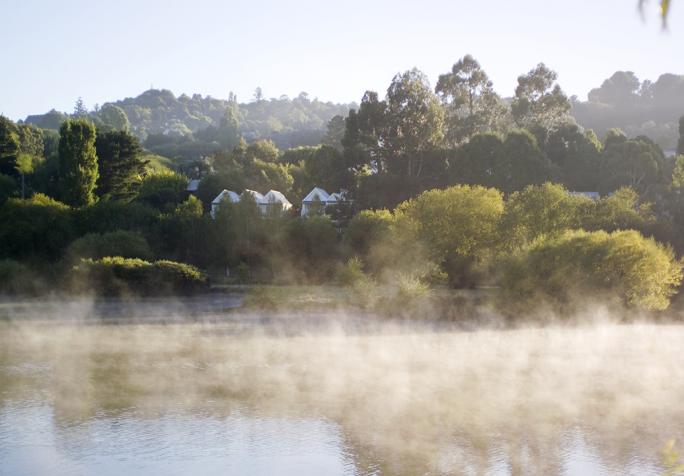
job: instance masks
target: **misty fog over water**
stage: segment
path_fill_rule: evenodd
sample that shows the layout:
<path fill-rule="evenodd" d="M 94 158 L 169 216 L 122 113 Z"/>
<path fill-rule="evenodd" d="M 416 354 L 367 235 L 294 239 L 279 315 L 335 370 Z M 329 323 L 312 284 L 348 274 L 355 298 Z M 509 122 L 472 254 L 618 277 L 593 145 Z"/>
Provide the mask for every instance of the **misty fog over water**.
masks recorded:
<path fill-rule="evenodd" d="M 122 325 L 100 325 L 97 320 L 7 320 L 0 325 L 0 474 L 503 474 L 662 474 L 660 451 L 667 440 L 684 436 L 684 375 L 681 352 L 684 330 L 681 326 L 639 323 L 617 324 L 604 319 L 592 324 L 469 331 L 387 321 L 366 328 L 357 325 L 369 316 L 347 314 L 283 316 L 276 314 L 246 314 L 239 311 L 209 322 L 185 322 L 177 315 L 162 325 L 141 320 Z M 297 331 L 280 332 L 279 319 L 286 319 Z M 326 326 L 316 325 L 317 319 L 326 319 Z"/>

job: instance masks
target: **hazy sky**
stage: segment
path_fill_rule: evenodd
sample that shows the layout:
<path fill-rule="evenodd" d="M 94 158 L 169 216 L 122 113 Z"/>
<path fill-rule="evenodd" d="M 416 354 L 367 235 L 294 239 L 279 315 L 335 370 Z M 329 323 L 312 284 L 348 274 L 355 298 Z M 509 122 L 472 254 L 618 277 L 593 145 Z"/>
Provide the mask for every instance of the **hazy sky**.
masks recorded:
<path fill-rule="evenodd" d="M 359 101 L 365 89 L 385 91 L 393 75 L 415 66 L 427 73 L 433 85 L 439 74 L 447 71 L 456 60 L 468 52 L 478 59 L 502 95 L 512 96 L 517 77 L 542 60 L 559 73 L 559 82 L 566 92 L 582 97 L 618 69 L 634 71 L 640 79 L 656 79 L 661 72 L 684 73 L 684 5 L 674 0 L 668 32 L 662 32 L 656 14 L 656 0 L 651 0 L 645 23 L 636 10 L 637 0 L 392 0 L 311 1 L 147 0 L 85 1 L 65 0 L 0 0 L 2 56 L 0 78 L 0 112 L 15 120 L 52 109 L 72 111 L 75 100 L 81 95 L 87 106 L 136 95 L 151 87 L 171 89 L 174 93 L 197 93 L 225 98 L 232 89 L 242 102 L 250 99 L 256 86 L 261 86 L 266 97 L 293 96 L 304 90 L 312 97 L 341 102 Z"/>

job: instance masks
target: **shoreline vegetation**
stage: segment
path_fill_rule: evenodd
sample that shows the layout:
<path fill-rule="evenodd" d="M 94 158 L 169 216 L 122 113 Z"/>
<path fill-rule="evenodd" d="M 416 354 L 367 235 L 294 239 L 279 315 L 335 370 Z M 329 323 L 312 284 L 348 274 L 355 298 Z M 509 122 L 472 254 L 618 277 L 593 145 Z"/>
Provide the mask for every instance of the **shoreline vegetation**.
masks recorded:
<path fill-rule="evenodd" d="M 684 225 L 684 116 L 679 123 L 677 150 L 664 151 L 654 137 L 624 133 L 590 107 L 583 122 L 601 119 L 600 135 L 578 123 L 571 113 L 580 110 L 559 86 L 557 74 L 542 62 L 519 77 L 513 99 L 500 98 L 480 63 L 466 54 L 432 86 L 426 75 L 416 68 L 395 75 L 384 95 L 367 90 L 358 106 L 329 120 L 326 133 L 315 145 L 292 146 L 240 133 L 245 111 L 235 103 L 182 98 L 211 108 L 211 127 L 188 130 L 185 139 L 165 134 L 162 123 L 151 125 L 144 138 L 128 116 L 135 101 L 90 111 L 79 100 L 72 115 L 58 116 L 46 129 L 0 116 L 0 294 L 11 296 L 61 295 L 95 299 L 150 297 L 183 300 L 231 285 L 250 285 L 244 308 L 256 310 L 339 308 L 418 319 L 432 315 L 445 321 L 476 320 L 497 316 L 512 321 L 525 315 L 570 320 L 598 305 L 626 315 L 661 317 L 681 295 Z M 648 83 L 636 92 L 619 88 L 643 86 L 632 73 L 619 72 L 590 93 L 592 105 L 630 96 L 638 111 L 650 110 L 654 100 L 680 92 L 684 78 L 671 75 L 671 83 Z M 304 97 L 277 103 L 258 97 L 246 108 L 268 116 L 268 110 L 322 108 L 314 115 L 335 109 Z M 188 155 L 187 140 L 205 152 Z"/>

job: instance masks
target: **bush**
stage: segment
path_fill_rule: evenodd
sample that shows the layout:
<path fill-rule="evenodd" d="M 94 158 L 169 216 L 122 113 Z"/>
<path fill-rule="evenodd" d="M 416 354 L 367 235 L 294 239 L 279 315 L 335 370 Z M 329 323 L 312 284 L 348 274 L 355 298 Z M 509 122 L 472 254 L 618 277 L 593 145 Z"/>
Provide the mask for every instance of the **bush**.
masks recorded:
<path fill-rule="evenodd" d="M 331 278 L 334 271 L 334 264 L 338 255 L 338 242 L 336 230 L 331 220 L 326 216 L 293 219 L 287 230 L 286 247 L 288 257 L 293 267 L 301 271 L 305 281 L 310 282 L 322 282 Z"/>
<path fill-rule="evenodd" d="M 615 298 L 628 307 L 646 310 L 662 310 L 667 308 L 682 279 L 682 265 L 675 258 L 671 249 L 643 236 L 635 231 L 601 232 L 569 231 L 556 237 L 538 241 L 523 253 L 506 264 L 502 277 L 503 297 L 507 310 L 514 303 L 531 305 L 543 302 L 563 311 L 573 311 L 578 301 L 586 302 L 590 297 Z"/>
<path fill-rule="evenodd" d="M 0 174 L 0 205 L 4 204 L 8 199 L 12 197 L 16 197 L 19 193 L 19 186 L 14 178 L 7 175 Z"/>
<path fill-rule="evenodd" d="M 656 220 L 649 203 L 641 203 L 639 196 L 632 188 L 624 187 L 619 189 L 609 196 L 602 198 L 586 207 L 582 221 L 582 228 L 589 230 L 601 230 L 610 231 L 630 229 L 636 230 L 646 234 L 653 226 Z"/>
<path fill-rule="evenodd" d="M 74 241 L 67 250 L 67 255 L 72 258 L 85 258 L 98 259 L 110 256 L 119 256 L 125 258 L 138 258 L 148 260 L 152 258 L 152 252 L 149 245 L 143 236 L 139 233 L 121 230 L 101 234 L 93 233 L 88 234 Z"/>
<path fill-rule="evenodd" d="M 506 202 L 505 209 L 501 224 L 501 235 L 504 242 L 511 248 L 523 246 L 543 235 L 550 235 L 579 227 L 582 211 L 594 204 L 588 197 L 571 195 L 563 186 L 546 182 L 542 185 L 529 185 L 524 190 L 512 193 Z"/>
<path fill-rule="evenodd" d="M 151 228 L 157 221 L 159 212 L 147 204 L 139 203 L 127 203 L 119 201 L 101 201 L 96 204 L 78 209 L 74 211 L 76 230 L 80 236 L 89 233 L 106 233 L 118 230 L 145 231 Z"/>
<path fill-rule="evenodd" d="M 14 260 L 5 259 L 0 261 L 0 293 L 4 294 L 19 295 L 34 295 L 39 293 L 43 288 L 43 281 L 39 279 L 31 269 L 27 266 Z"/>
<path fill-rule="evenodd" d="M 3 225 L 0 229 L 0 256 L 15 258 L 26 258 L 40 260 L 49 260 L 58 258 L 62 253 L 64 249 L 73 239 L 74 231 L 71 208 L 64 204 L 41 194 L 36 194 L 30 199 L 9 199 L 0 209 L 0 221 Z"/>
<path fill-rule="evenodd" d="M 337 282 L 342 286 L 354 286 L 360 283 L 365 282 L 367 278 L 363 270 L 363 263 L 359 258 L 353 257 L 346 262 L 344 266 L 341 266 L 337 273 Z"/>
<path fill-rule="evenodd" d="M 81 292 L 93 291 L 97 294 L 111 296 L 130 294 L 150 295 L 189 294 L 206 289 L 207 285 L 207 278 L 196 268 L 187 264 L 169 261 L 162 261 L 150 262 L 139 259 L 130 259 L 119 257 L 106 257 L 98 260 L 86 259 L 72 269 L 72 289 Z"/>
<path fill-rule="evenodd" d="M 495 189 L 478 186 L 461 185 L 448 188 L 444 190 L 431 190 L 399 205 L 396 211 L 397 229 L 400 235 L 404 235 L 407 245 L 414 243 L 422 244 L 429 259 L 442 264 L 449 277 L 450 282 L 457 286 L 475 285 L 481 272 L 473 272 L 487 263 L 490 257 L 499 245 L 498 232 L 502 215 L 504 211 L 504 203 L 502 193 Z M 401 252 L 406 253 L 406 245 Z"/>
<path fill-rule="evenodd" d="M 137 200 L 146 203 L 158 209 L 165 211 L 172 211 L 178 204 L 182 202 L 187 194 L 187 186 L 189 181 L 186 176 L 173 172 L 158 172 L 144 177 L 141 183 L 138 194 Z"/>
<path fill-rule="evenodd" d="M 390 252 L 391 229 L 395 220 L 388 210 L 363 210 L 352 218 L 344 234 L 343 242 L 349 254 L 360 257 L 366 264 L 369 272 L 377 274 L 384 268 L 392 264 L 393 259 Z"/>

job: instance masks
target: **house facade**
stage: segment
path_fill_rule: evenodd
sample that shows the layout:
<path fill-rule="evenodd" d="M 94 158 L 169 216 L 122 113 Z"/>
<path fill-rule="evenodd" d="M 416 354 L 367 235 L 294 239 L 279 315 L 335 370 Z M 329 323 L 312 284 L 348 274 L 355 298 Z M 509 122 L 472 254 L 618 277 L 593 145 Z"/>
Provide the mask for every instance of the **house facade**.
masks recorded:
<path fill-rule="evenodd" d="M 224 189 L 213 201 L 212 199 L 210 215 L 214 219 L 216 218 L 216 214 L 220 205 L 224 200 L 232 203 L 236 203 L 240 201 L 240 196 L 236 193 L 232 191 Z"/>
<path fill-rule="evenodd" d="M 262 215 L 266 215 L 272 210 L 283 212 L 291 209 L 292 205 L 282 193 L 275 190 L 271 190 L 265 194 L 250 189 L 246 189 L 241 195 L 229 190 L 223 190 L 212 202 L 211 214 L 212 218 L 216 219 L 216 213 L 222 202 L 227 201 L 231 203 L 239 203 L 244 196 L 249 196 L 253 199 Z"/>
<path fill-rule="evenodd" d="M 326 206 L 334 206 L 343 203 L 348 203 L 347 195 L 345 191 L 341 191 L 330 194 L 325 190 L 319 187 L 314 187 L 306 196 L 302 201 L 301 212 L 301 217 L 306 217 L 314 214 L 318 214 L 325 210 Z"/>

